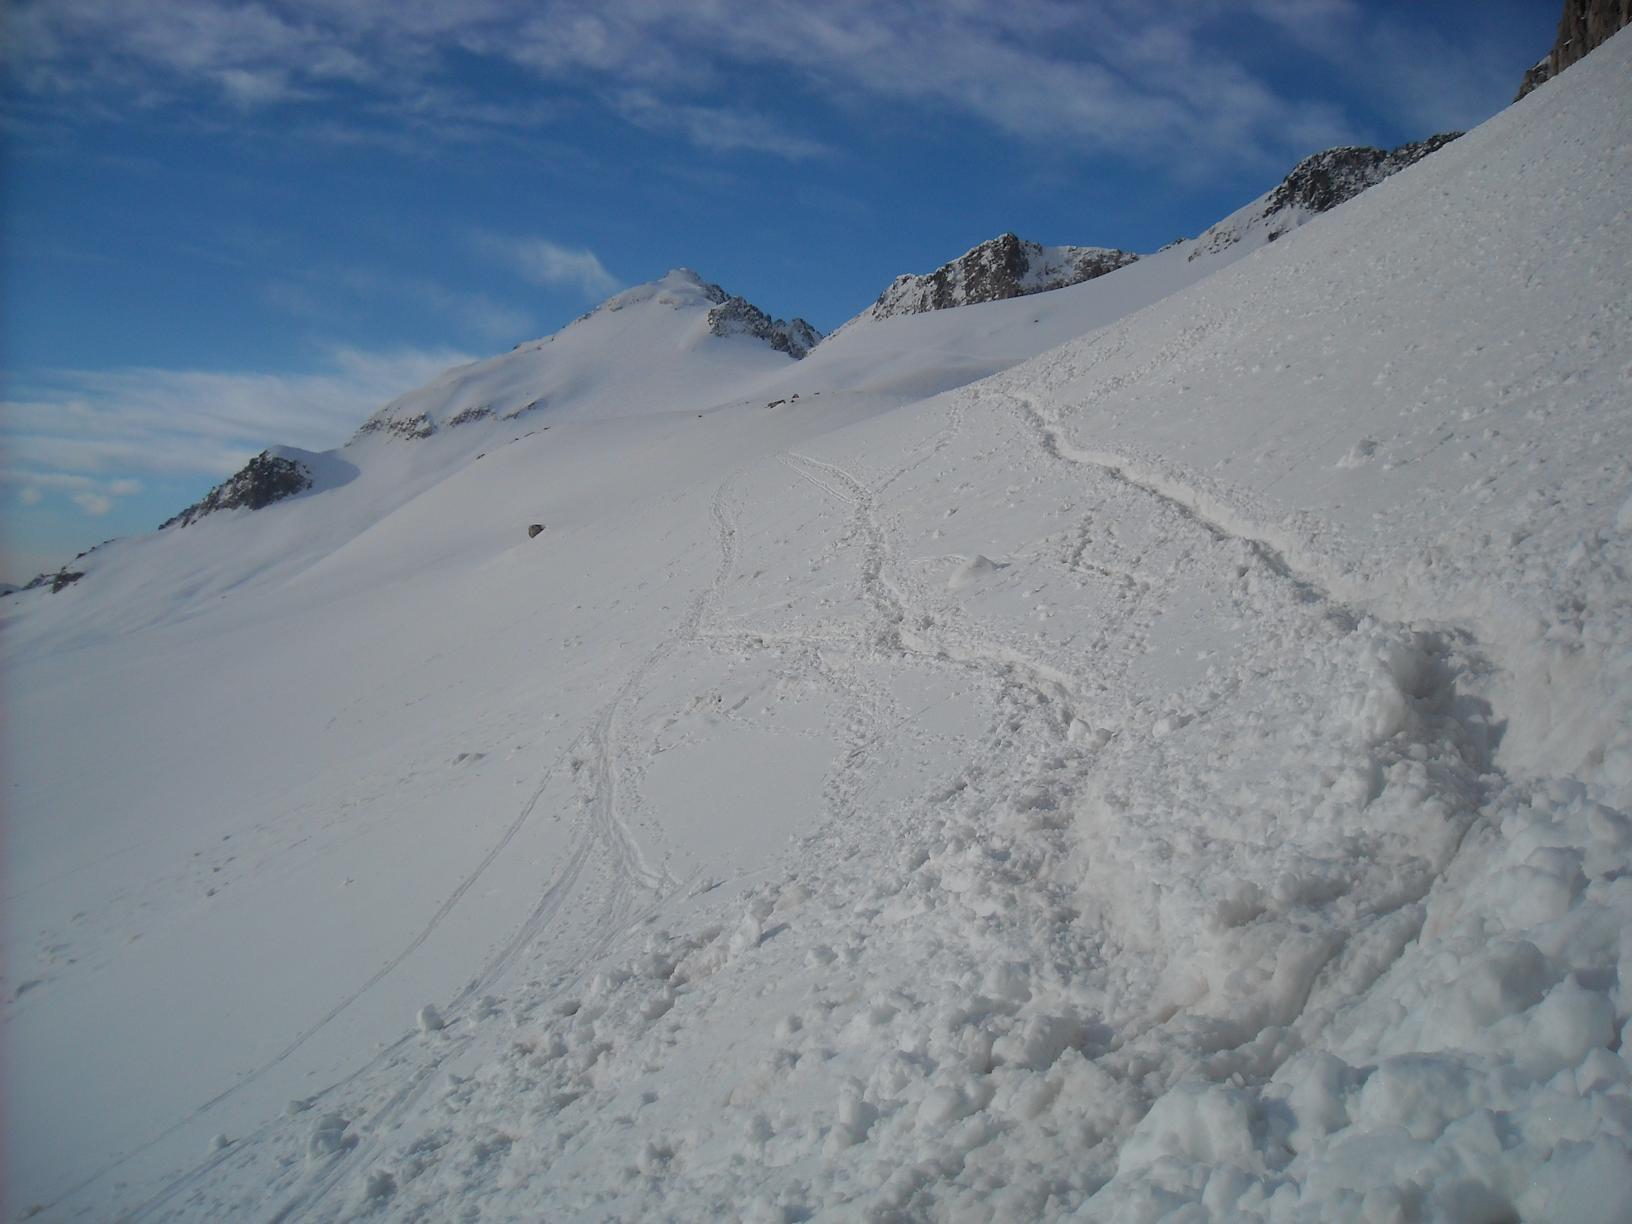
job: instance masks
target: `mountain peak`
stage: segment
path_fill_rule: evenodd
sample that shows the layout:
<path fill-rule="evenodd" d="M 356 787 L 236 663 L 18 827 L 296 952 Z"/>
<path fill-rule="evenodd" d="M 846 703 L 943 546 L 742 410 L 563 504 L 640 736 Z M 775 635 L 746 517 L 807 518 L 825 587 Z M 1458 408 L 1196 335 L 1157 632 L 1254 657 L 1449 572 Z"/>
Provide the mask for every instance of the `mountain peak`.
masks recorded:
<path fill-rule="evenodd" d="M 603 312 L 616 312 L 651 300 L 675 309 L 718 304 L 731 297 L 721 286 L 706 281 L 693 269 L 676 266 L 661 277 L 626 289 L 609 298 L 583 317 L 587 318 Z"/>
<path fill-rule="evenodd" d="M 484 429 L 498 429 L 522 416 L 546 409 L 558 420 L 636 413 L 675 405 L 674 384 L 681 380 L 699 395 L 706 386 L 728 383 L 747 369 L 773 374 L 782 360 L 802 358 L 823 337 L 804 319 L 780 320 L 686 267 L 675 267 L 657 279 L 624 289 L 551 336 L 522 344 L 510 352 L 449 371 L 428 386 L 401 397 L 377 411 L 359 428 L 357 437 L 372 435 L 402 440 L 423 440 L 448 430 L 485 422 Z M 712 340 L 742 336 L 758 344 L 716 345 Z M 641 374 L 669 369 L 669 377 Z"/>

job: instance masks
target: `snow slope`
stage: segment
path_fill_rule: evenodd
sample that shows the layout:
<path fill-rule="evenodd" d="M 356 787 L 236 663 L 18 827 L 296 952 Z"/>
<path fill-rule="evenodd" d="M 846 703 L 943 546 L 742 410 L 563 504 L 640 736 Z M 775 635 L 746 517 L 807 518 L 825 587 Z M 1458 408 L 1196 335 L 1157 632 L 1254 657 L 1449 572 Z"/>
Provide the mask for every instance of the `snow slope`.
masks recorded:
<path fill-rule="evenodd" d="M 11 1209 L 67 1219 L 1434 1219 L 1614 1220 L 1632 1189 L 1632 994 L 1632 623 L 1632 246 L 1632 41 L 1624 34 L 1478 131 L 1233 266 L 1159 255 L 1067 291 L 850 327 L 801 361 L 721 379 L 711 400 L 538 419 L 537 433 L 480 422 L 413 440 L 372 434 L 346 449 L 359 475 L 326 491 L 104 550 L 78 586 L 6 601 L 9 769 L 7 1032 Z"/>

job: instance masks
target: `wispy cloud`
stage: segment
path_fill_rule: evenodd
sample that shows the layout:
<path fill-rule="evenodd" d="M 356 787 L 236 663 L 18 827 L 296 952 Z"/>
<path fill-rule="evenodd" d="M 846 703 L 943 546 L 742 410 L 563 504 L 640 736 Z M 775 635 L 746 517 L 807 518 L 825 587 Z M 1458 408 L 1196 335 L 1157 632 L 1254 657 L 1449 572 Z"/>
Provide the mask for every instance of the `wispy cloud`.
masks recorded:
<path fill-rule="evenodd" d="M 324 325 L 343 326 L 359 302 L 377 302 L 385 299 L 408 300 L 437 316 L 444 333 L 470 336 L 486 342 L 516 342 L 530 335 L 534 320 L 526 311 L 481 292 L 452 288 L 429 278 L 372 268 L 344 267 L 340 268 L 312 268 L 286 274 L 265 285 L 261 295 L 267 303 L 291 315 Z"/>
<path fill-rule="evenodd" d="M 616 291 L 623 286 L 604 266 L 598 256 L 588 249 L 568 247 L 540 237 L 509 237 L 478 231 L 469 236 L 471 243 L 477 252 L 496 264 L 506 267 L 525 280 L 544 287 L 573 289 L 596 301 Z"/>
<path fill-rule="evenodd" d="M 718 152 L 748 150 L 767 153 L 792 161 L 828 155 L 832 150 L 828 146 L 787 131 L 783 125 L 766 115 L 731 107 L 673 103 L 644 90 L 622 90 L 612 96 L 613 108 L 627 120 L 649 130 L 683 135 L 696 147 Z"/>
<path fill-rule="evenodd" d="M 181 477 L 224 476 L 269 444 L 282 443 L 318 450 L 339 444 L 373 409 L 470 357 L 454 350 L 368 352 L 338 348 L 327 355 L 318 371 L 298 375 L 134 368 L 99 371 L 60 371 L 26 389 L 24 395 L 2 405 L 6 464 L 0 482 L 25 504 L 37 504 L 49 493 L 69 498 L 87 516 L 106 515 L 117 499 L 137 493 L 150 481 Z"/>
<path fill-rule="evenodd" d="M 1433 5 L 1380 9 L 1350 0 L 1199 0 L 1153 12 L 1147 0 L 714 0 L 468 0 L 296 0 L 248 5 L 216 0 L 17 0 L 10 25 L 18 81 L 34 96 L 89 99 L 116 90 L 154 105 L 204 90 L 247 110 L 329 99 L 344 116 L 324 115 L 333 136 L 357 141 L 410 124 L 440 139 L 467 140 L 559 125 L 575 106 L 600 105 L 642 127 L 673 133 L 707 153 L 820 157 L 832 142 L 808 134 L 811 98 L 853 123 L 877 121 L 880 103 L 927 117 L 961 116 L 1061 152 L 1120 154 L 1181 168 L 1202 159 L 1284 157 L 1312 139 L 1356 135 L 1354 118 L 1273 81 L 1264 67 L 1277 50 L 1323 63 L 1335 74 L 1403 91 L 1399 106 L 1424 127 L 1470 121 L 1500 102 L 1511 65 L 1493 65 L 1479 41 L 1435 36 Z M 455 56 L 523 71 L 548 88 L 548 101 L 496 102 L 456 87 Z"/>

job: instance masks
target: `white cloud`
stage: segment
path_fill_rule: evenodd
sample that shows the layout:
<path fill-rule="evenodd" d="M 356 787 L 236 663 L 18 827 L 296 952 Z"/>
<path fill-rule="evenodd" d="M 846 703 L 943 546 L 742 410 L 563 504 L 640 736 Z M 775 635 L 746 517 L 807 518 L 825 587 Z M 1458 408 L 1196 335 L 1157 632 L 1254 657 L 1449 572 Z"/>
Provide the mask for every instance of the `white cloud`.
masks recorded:
<path fill-rule="evenodd" d="M 469 335 L 487 342 L 515 343 L 531 335 L 535 322 L 529 313 L 479 292 L 454 289 L 427 278 L 362 267 L 308 269 L 291 273 L 262 287 L 263 301 L 289 314 L 315 322 L 339 326 L 349 321 L 358 301 L 412 300 L 438 317 L 445 334 Z"/>
<path fill-rule="evenodd" d="M 1433 5 L 1380 11 L 1351 0 L 1204 0 L 1153 10 L 1147 0 L 691 0 L 303 0 L 244 5 L 217 0 L 18 0 L 11 25 L 20 82 L 38 96 L 86 97 L 114 90 L 160 99 L 203 89 L 245 108 L 267 108 L 319 96 L 341 104 L 324 116 L 329 139 L 389 143 L 409 129 L 441 142 L 495 139 L 563 124 L 585 100 L 710 152 L 751 152 L 796 159 L 824 154 L 828 143 L 801 132 L 811 97 L 860 126 L 877 122 L 881 105 L 929 119 L 955 115 L 1060 151 L 1133 156 L 1176 169 L 1307 152 L 1309 140 L 1364 136 L 1342 109 L 1276 85 L 1262 66 L 1279 52 L 1308 58 L 1424 128 L 1469 121 L 1504 101 L 1514 67 L 1492 61 L 1487 39 L 1436 36 Z M 549 86 L 552 103 L 482 100 L 451 86 L 453 54 L 517 66 Z M 786 79 L 785 90 L 767 81 L 771 71 Z"/>
<path fill-rule="evenodd" d="M 0 405 L 8 467 L 0 478 L 27 505 L 37 504 L 45 492 L 65 495 L 89 515 L 105 515 L 116 499 L 138 493 L 149 479 L 224 477 L 267 445 L 283 443 L 318 450 L 339 445 L 377 407 L 471 357 L 454 350 L 369 352 L 343 348 L 330 351 L 317 373 L 288 374 L 126 368 L 107 371 L 60 371 L 28 388 L 26 396 Z"/>
<path fill-rule="evenodd" d="M 478 231 L 470 237 L 476 250 L 494 262 L 507 267 L 524 279 L 544 287 L 575 289 L 589 299 L 598 300 L 618 290 L 622 285 L 604 266 L 598 257 L 589 249 L 568 247 L 540 237 L 507 237 Z"/>
<path fill-rule="evenodd" d="M 623 90 L 612 96 L 613 107 L 625 118 L 643 128 L 684 135 L 697 147 L 718 152 L 745 150 L 768 153 L 791 160 L 800 160 L 829 154 L 831 150 L 823 144 L 790 133 L 773 119 L 757 113 L 732 108 L 667 102 L 645 90 Z"/>

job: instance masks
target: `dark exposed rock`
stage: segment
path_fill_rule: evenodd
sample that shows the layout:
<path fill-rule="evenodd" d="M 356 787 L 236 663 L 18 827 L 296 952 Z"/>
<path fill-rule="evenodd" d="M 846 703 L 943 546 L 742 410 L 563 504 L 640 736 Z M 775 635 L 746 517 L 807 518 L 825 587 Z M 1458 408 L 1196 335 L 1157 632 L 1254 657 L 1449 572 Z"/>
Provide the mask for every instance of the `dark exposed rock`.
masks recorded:
<path fill-rule="evenodd" d="M 184 527 L 212 513 L 237 508 L 256 510 L 305 490 L 312 485 L 311 474 L 305 466 L 296 461 L 264 451 L 251 460 L 237 473 L 214 489 L 202 499 L 160 525 L 160 530 L 175 526 Z"/>
<path fill-rule="evenodd" d="M 541 524 L 535 523 L 529 525 L 527 532 L 529 539 L 535 538 L 544 531 L 545 527 Z"/>
<path fill-rule="evenodd" d="M 410 417 L 392 417 L 384 414 L 388 409 L 371 417 L 360 426 L 355 436 L 359 437 L 378 432 L 408 439 L 419 439 L 431 436 L 437 429 L 426 414 L 420 413 Z"/>
<path fill-rule="evenodd" d="M 821 333 L 800 317 L 787 321 L 773 318 L 741 297 L 725 296 L 708 312 L 708 329 L 714 336 L 747 335 L 765 342 L 772 348 L 796 359 L 803 358 L 822 338 Z M 724 291 L 717 286 L 707 286 L 723 295 Z"/>
<path fill-rule="evenodd" d="M 1220 251 L 1240 241 L 1251 230 L 1263 226 L 1271 243 L 1300 225 L 1312 216 L 1329 211 L 1459 138 L 1461 132 L 1446 132 L 1390 150 L 1356 146 L 1332 148 L 1306 157 L 1259 203 L 1227 218 L 1201 235 L 1187 258 L 1192 259 Z"/>
<path fill-rule="evenodd" d="M 1632 0 L 1565 0 L 1555 43 L 1547 55 L 1525 73 L 1515 100 L 1521 99 L 1535 88 L 1575 63 L 1632 21 Z"/>
<path fill-rule="evenodd" d="M 534 399 L 523 405 L 504 414 L 502 419 L 507 421 L 516 419 L 525 414 L 543 406 L 547 403 L 544 397 Z"/>
<path fill-rule="evenodd" d="M 72 571 L 65 565 L 59 571 L 40 574 L 20 588 L 8 587 L 3 593 L 8 595 L 20 589 L 25 591 L 48 587 L 54 595 L 85 576 L 84 571 Z"/>
<path fill-rule="evenodd" d="M 926 275 L 904 275 L 895 279 L 863 317 L 880 318 L 952 308 L 964 305 L 1002 300 L 1065 287 L 1098 277 L 1135 261 L 1139 257 L 1132 252 L 1106 248 L 1069 246 L 1046 248 L 1007 232 L 968 251 L 964 255 Z"/>
<path fill-rule="evenodd" d="M 448 421 L 448 427 L 455 427 L 488 418 L 494 415 L 490 408 L 483 406 L 474 406 L 463 409 Z"/>
<path fill-rule="evenodd" d="M 1268 207 L 1271 214 L 1296 208 L 1315 213 L 1328 211 L 1457 139 L 1463 133 L 1449 132 L 1435 135 L 1425 140 L 1406 144 L 1390 151 L 1363 147 L 1339 147 L 1315 154 L 1301 162 L 1270 194 Z"/>

